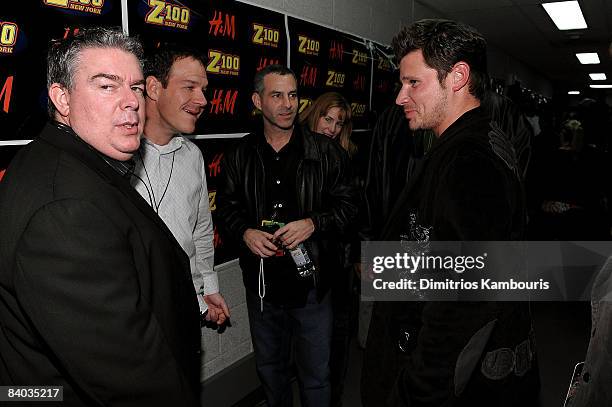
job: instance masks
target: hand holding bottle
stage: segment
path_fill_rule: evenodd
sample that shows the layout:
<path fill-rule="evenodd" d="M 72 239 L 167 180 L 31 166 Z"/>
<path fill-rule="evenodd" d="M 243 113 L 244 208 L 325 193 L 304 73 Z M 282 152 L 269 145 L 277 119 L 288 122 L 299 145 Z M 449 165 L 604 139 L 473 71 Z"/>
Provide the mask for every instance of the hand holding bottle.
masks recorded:
<path fill-rule="evenodd" d="M 272 241 L 281 241 L 285 248 L 291 250 L 297 247 L 301 243 L 308 239 L 311 236 L 315 229 L 312 219 L 308 218 L 287 223 L 274 233 Z"/>
<path fill-rule="evenodd" d="M 272 241 L 272 235 L 263 231 L 258 230 L 249 228 L 245 231 L 243 235 L 243 239 L 248 248 L 256 255 L 260 257 L 265 258 L 275 255 L 278 248 Z"/>

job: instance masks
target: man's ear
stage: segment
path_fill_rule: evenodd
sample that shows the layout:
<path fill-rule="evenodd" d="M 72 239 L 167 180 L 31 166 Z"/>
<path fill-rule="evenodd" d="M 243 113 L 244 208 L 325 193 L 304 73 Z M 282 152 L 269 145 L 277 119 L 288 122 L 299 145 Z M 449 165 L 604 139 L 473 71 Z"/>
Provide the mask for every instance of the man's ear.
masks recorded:
<path fill-rule="evenodd" d="M 470 68 L 468 64 L 464 62 L 460 61 L 454 65 L 450 73 L 451 77 L 451 85 L 453 91 L 457 91 L 461 89 L 469 83 L 470 72 Z"/>
<path fill-rule="evenodd" d="M 146 93 L 147 97 L 155 101 L 157 101 L 159 97 L 160 92 L 162 88 L 162 85 L 160 81 L 154 76 L 151 75 L 146 78 Z"/>
<path fill-rule="evenodd" d="M 257 92 L 253 92 L 252 95 L 252 101 L 254 105 L 257 109 L 261 110 L 261 100 L 260 96 Z"/>
<path fill-rule="evenodd" d="M 62 85 L 58 83 L 53 83 L 48 90 L 48 96 L 50 100 L 53 104 L 58 114 L 63 117 L 68 117 L 70 110 L 70 94 L 68 90 Z"/>

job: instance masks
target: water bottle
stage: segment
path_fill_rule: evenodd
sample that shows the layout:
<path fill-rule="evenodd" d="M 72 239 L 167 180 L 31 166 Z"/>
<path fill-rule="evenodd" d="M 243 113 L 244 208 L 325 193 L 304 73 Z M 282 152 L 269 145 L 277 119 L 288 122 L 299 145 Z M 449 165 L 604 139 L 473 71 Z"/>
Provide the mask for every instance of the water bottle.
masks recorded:
<path fill-rule="evenodd" d="M 301 243 L 294 249 L 288 250 L 297 268 L 298 275 L 303 278 L 307 278 L 313 275 L 316 269 L 316 268 L 309 255 L 307 249 L 303 243 Z M 271 221 L 281 226 L 285 224 L 280 222 L 281 216 L 280 212 L 284 209 L 282 203 L 273 204 L 273 210 L 270 217 Z"/>
<path fill-rule="evenodd" d="M 316 269 L 315 265 L 310 258 L 308 251 L 303 243 L 300 243 L 297 247 L 289 251 L 294 262 L 297 268 L 298 275 L 303 278 L 307 278 L 313 275 Z"/>

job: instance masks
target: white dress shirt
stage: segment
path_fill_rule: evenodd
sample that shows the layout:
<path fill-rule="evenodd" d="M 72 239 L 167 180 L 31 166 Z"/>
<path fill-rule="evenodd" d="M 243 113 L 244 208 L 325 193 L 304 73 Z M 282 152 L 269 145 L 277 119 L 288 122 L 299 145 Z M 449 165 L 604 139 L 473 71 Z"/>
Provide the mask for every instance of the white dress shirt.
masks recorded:
<path fill-rule="evenodd" d="M 155 144 L 143 137 L 140 150 L 134 157 L 136 164 L 134 172 L 136 176 L 132 178 L 132 185 L 155 210 L 168 227 L 189 258 L 193 283 L 202 312 L 208 308 L 200 296 L 219 292 L 217 275 L 213 268 L 214 261 L 213 226 L 210 210 L 206 178 L 206 169 L 200 149 L 193 143 L 180 135 L 171 139 L 168 144 L 161 146 Z"/>

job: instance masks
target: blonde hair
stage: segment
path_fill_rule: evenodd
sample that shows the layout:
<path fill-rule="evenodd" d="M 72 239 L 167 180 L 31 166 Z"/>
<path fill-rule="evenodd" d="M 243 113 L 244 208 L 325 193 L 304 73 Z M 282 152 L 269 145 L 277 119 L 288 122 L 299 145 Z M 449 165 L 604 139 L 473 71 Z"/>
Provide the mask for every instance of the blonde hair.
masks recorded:
<path fill-rule="evenodd" d="M 337 138 L 339 143 L 348 153 L 351 157 L 356 152 L 357 148 L 355 144 L 350 140 L 352 129 L 351 108 L 348 102 L 340 93 L 334 92 L 326 92 L 318 97 L 315 101 L 302 112 L 299 117 L 299 123 L 308 127 L 311 131 L 315 131 L 319 119 L 325 116 L 330 109 L 336 107 L 344 111 L 344 124 L 340 133 Z"/>

